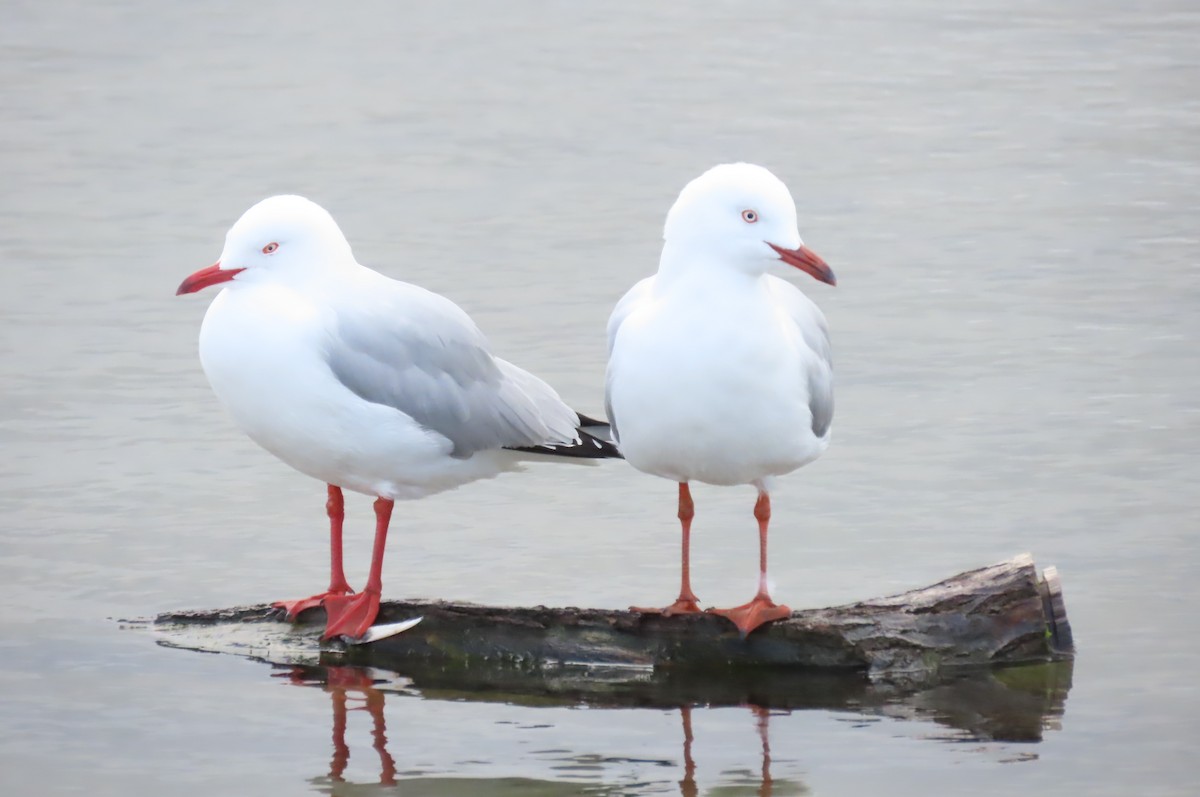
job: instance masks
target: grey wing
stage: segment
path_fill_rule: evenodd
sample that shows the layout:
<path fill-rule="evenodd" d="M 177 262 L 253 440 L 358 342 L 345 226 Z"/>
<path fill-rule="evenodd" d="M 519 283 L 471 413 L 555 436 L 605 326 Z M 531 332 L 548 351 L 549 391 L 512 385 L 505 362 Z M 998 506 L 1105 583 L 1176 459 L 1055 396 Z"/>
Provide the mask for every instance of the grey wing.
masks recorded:
<path fill-rule="evenodd" d="M 386 296 L 367 306 L 339 314 L 326 357 L 331 371 L 344 386 L 367 401 L 392 407 L 451 441 L 453 457 L 465 458 L 480 450 L 549 444 L 566 445 L 576 440 L 577 417 L 544 381 L 490 354 L 486 338 L 465 312 L 444 297 L 407 284 L 388 281 Z"/>
<path fill-rule="evenodd" d="M 618 301 L 607 323 L 607 332 L 608 354 L 611 361 L 616 338 L 621 325 L 634 309 L 651 291 L 654 277 L 648 277 L 639 281 Z M 609 423 L 613 440 L 619 442 L 618 424 L 613 409 L 611 400 L 613 371 L 610 363 L 606 376 L 605 410 Z"/>
<path fill-rule="evenodd" d="M 771 276 L 769 280 L 773 293 L 787 309 L 804 342 L 816 357 L 806 359 L 805 374 L 808 389 L 812 432 L 819 438 L 827 435 L 831 426 L 834 410 L 832 349 L 827 322 L 819 308 L 798 289 L 784 280 Z"/>

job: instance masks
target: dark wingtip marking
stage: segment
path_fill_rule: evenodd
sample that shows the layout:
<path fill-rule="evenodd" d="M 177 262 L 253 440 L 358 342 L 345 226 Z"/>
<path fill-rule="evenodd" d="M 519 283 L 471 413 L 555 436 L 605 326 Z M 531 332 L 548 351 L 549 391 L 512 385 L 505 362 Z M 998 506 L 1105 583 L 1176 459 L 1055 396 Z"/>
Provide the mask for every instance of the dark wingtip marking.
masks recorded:
<path fill-rule="evenodd" d="M 579 428 L 580 442 L 569 446 L 555 446 L 549 445 L 521 447 L 506 447 L 510 450 L 569 458 L 582 458 L 586 459 L 623 458 L 616 446 L 611 443 L 597 438 Z"/>
<path fill-rule="evenodd" d="M 610 425 L 608 421 L 598 419 L 579 413 L 575 413 L 578 415 L 580 428 L 598 427 L 607 427 Z"/>

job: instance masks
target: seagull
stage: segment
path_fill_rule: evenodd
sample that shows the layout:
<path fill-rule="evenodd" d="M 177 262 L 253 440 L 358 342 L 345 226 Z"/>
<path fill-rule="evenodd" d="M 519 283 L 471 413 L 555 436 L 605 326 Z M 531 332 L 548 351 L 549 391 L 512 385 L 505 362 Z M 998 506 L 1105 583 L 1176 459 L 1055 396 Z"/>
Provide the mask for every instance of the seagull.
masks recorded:
<path fill-rule="evenodd" d="M 681 588 L 678 599 L 665 609 L 632 609 L 668 615 L 700 612 L 689 574 L 690 529 L 695 510 L 689 484 L 751 485 L 758 491 L 753 513 L 759 528 L 760 565 L 758 592 L 750 602 L 731 609 L 709 610 L 732 621 L 744 637 L 762 623 L 790 616 L 790 609 L 771 600 L 767 575 L 767 541 L 772 481 L 817 459 L 828 446 L 833 409 L 831 348 L 826 321 L 818 307 L 793 285 L 766 272 L 780 260 L 831 286 L 837 283 L 829 266 L 800 240 L 795 204 L 785 184 L 764 167 L 737 162 L 716 166 L 687 184 L 668 213 L 658 272 L 634 285 L 617 304 L 607 325 L 609 356 L 606 380 L 606 409 L 617 448 L 635 469 L 678 482 L 678 516 L 682 527 Z"/>
<path fill-rule="evenodd" d="M 241 430 L 262 447 L 297 470 L 326 483 L 331 547 L 331 578 L 328 590 L 307 598 L 275 603 L 290 620 L 311 607 L 324 606 L 328 618 L 323 638 L 361 639 L 378 615 L 385 543 L 395 500 L 419 498 L 520 468 L 523 460 L 554 456 L 586 460 L 619 456 L 613 444 L 584 430 L 584 426 L 604 437 L 606 424 L 573 412 L 546 382 L 493 354 L 485 336 L 462 309 L 444 297 L 414 285 L 391 279 L 357 262 L 342 231 L 327 210 L 301 196 L 270 196 L 249 209 L 229 230 L 218 262 L 185 278 L 176 295 L 224 286 L 206 311 L 199 338 L 200 361 L 213 390 Z M 374 496 L 375 534 L 368 582 L 356 595 L 345 579 L 342 560 L 343 489 Z"/>

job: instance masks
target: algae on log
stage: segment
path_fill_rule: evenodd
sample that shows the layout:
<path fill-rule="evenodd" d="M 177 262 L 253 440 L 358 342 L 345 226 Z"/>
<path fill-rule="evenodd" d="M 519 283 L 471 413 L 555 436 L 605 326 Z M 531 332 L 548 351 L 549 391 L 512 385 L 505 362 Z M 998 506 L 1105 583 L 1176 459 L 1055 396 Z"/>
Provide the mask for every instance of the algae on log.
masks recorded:
<path fill-rule="evenodd" d="M 944 668 L 1061 660 L 1071 656 L 1073 645 L 1056 570 L 1048 567 L 1041 578 L 1027 553 L 998 564 L 963 573 L 931 586 L 896 595 L 837 607 L 793 612 L 792 617 L 765 625 L 743 639 L 726 619 L 707 614 L 666 617 L 623 611 L 571 608 L 505 608 L 443 602 L 401 601 L 383 603 L 377 623 L 397 622 L 420 615 L 424 621 L 402 634 L 344 650 L 345 662 L 393 669 L 417 663 L 466 664 L 484 662 L 529 666 L 570 663 L 704 669 L 757 666 L 875 672 L 920 672 Z M 162 614 L 154 622 L 159 629 L 209 625 L 264 623 L 280 626 L 270 606 Z M 312 609 L 295 629 L 314 650 L 324 612 Z M 289 629 L 287 645 L 296 646 L 298 636 Z"/>

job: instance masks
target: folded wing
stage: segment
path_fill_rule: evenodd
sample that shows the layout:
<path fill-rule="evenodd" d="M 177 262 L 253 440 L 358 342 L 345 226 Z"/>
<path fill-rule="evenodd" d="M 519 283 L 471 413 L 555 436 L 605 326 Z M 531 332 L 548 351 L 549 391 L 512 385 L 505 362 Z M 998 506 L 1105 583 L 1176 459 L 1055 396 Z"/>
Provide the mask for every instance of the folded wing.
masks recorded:
<path fill-rule="evenodd" d="M 364 400 L 394 408 L 453 443 L 452 456 L 465 458 L 481 450 L 549 445 L 569 445 L 577 441 L 578 416 L 563 403 L 553 388 L 533 375 L 491 354 L 486 338 L 464 311 L 446 298 L 409 284 L 389 282 L 386 295 L 378 296 L 370 307 L 360 307 L 339 317 L 327 353 L 328 366 L 342 384 Z"/>
<path fill-rule="evenodd" d="M 834 412 L 832 351 L 827 322 L 822 312 L 804 293 L 789 283 L 773 276 L 767 276 L 772 293 L 794 322 L 802 339 L 813 355 L 804 359 L 804 367 L 809 396 L 809 407 L 812 418 L 812 432 L 819 438 L 825 437 L 830 429 Z"/>

